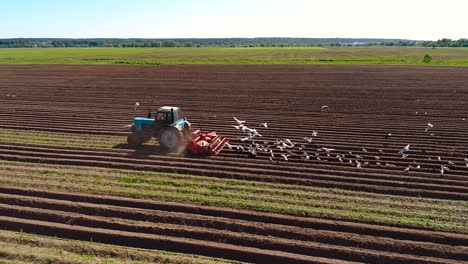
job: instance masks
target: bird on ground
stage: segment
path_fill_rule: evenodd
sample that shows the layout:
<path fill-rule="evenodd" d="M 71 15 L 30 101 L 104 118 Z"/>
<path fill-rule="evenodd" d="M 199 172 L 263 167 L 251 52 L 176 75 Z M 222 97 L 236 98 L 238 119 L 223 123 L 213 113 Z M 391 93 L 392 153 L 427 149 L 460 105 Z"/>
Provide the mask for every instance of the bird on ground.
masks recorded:
<path fill-rule="evenodd" d="M 138 110 L 136 109 L 141 105 L 137 102 L 135 102 L 134 106 L 134 110 Z"/>
<path fill-rule="evenodd" d="M 327 105 L 323 105 L 322 107 L 321 105 L 321 111 L 323 112 L 328 111 L 328 106 Z"/>
<path fill-rule="evenodd" d="M 468 168 L 468 158 L 464 158 L 465 162 L 465 164 Z"/>
<path fill-rule="evenodd" d="M 446 172 L 450 170 L 449 168 L 445 166 L 441 166 L 440 173 L 441 175 L 445 174 L 443 173 Z"/>
<path fill-rule="evenodd" d="M 357 160 L 355 160 L 356 166 L 357 168 L 361 168 L 361 162 L 360 162 Z"/>
<path fill-rule="evenodd" d="M 390 133 L 386 134 L 385 138 L 387 139 L 388 138 L 392 136 L 392 135 L 393 134 Z"/>
<path fill-rule="evenodd" d="M 434 127 L 431 123 L 427 123 L 427 125 L 425 131 L 426 132 L 430 129 Z"/>
<path fill-rule="evenodd" d="M 233 117 L 235 121 L 236 121 L 238 125 L 240 125 L 246 122 L 247 121 L 242 121 L 238 119 L 235 117 Z"/>
<path fill-rule="evenodd" d="M 363 153 L 364 152 L 369 152 L 364 148 L 362 148 Z"/>
<path fill-rule="evenodd" d="M 301 155 L 301 159 L 303 159 L 305 161 L 310 159 L 310 157 L 307 152 L 304 152 L 302 156 Z"/>
<path fill-rule="evenodd" d="M 329 152 L 336 150 L 331 148 L 322 147 L 321 149 L 325 151 L 327 153 L 331 153 Z"/>
<path fill-rule="evenodd" d="M 310 137 L 304 137 L 304 141 L 305 140 L 309 143 L 313 142 L 312 141 L 312 138 Z"/>

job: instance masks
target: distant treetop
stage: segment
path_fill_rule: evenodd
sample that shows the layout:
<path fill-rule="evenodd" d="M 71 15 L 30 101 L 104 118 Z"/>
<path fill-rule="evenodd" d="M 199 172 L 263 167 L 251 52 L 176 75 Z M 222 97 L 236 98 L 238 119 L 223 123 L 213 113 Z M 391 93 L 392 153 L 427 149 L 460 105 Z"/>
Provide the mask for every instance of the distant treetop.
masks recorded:
<path fill-rule="evenodd" d="M 87 39 L 42 38 L 17 38 L 15 39 L 0 39 L 0 48 L 27 48 L 40 47 L 44 48 L 59 47 L 202 47 L 214 46 L 237 47 L 287 47 L 310 46 L 412 46 L 435 47 L 468 47 L 468 39 L 451 40 L 446 38 L 436 41 L 422 41 L 398 39 L 366 39 L 344 38 L 208 38 L 204 39 L 200 38 L 156 39 L 142 39 L 138 38 L 132 39 L 107 38 Z"/>

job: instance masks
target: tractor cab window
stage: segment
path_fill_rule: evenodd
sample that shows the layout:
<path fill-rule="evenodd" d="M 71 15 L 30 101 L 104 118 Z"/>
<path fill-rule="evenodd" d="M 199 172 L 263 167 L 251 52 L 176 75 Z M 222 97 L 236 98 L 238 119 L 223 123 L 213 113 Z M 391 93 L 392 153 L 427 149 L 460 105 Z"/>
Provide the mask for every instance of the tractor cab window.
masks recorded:
<path fill-rule="evenodd" d="M 156 119 L 157 121 L 166 122 L 170 122 L 172 121 L 172 117 L 171 113 L 165 112 L 159 112 L 161 113 L 157 113 Z"/>
<path fill-rule="evenodd" d="M 175 118 L 176 122 L 177 121 L 183 118 L 181 112 L 180 111 L 176 111 L 174 112 Z"/>

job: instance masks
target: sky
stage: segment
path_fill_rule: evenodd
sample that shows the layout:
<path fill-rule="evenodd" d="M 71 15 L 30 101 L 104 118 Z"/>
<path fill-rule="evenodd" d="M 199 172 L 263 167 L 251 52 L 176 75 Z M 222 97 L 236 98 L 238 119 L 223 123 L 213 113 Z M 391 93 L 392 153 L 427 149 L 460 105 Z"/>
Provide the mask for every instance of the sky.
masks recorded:
<path fill-rule="evenodd" d="M 218 38 L 251 37 L 356 38 L 395 38 L 419 40 L 427 40 L 468 38 L 468 0 L 269 0 L 79 0 L 0 0 L 0 38 L 31 38 L 35 37 L 54 38 Z"/>

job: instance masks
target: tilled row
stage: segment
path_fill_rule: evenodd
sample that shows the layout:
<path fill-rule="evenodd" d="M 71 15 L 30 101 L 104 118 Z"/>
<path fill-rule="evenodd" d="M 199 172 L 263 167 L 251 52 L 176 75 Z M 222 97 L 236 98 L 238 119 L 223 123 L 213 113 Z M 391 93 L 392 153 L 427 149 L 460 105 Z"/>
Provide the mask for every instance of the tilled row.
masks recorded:
<path fill-rule="evenodd" d="M 321 169 L 312 169 L 285 171 L 277 168 L 270 164 L 256 165 L 238 164 L 230 161 L 218 162 L 187 162 L 184 158 L 176 157 L 153 158 L 131 157 L 115 151 L 77 150 L 56 149 L 52 147 L 43 147 L 43 148 L 1 144 L 0 157 L 6 160 L 36 162 L 44 162 L 58 164 L 80 165 L 132 169 L 149 169 L 158 171 L 202 175 L 226 178 L 245 179 L 260 181 L 327 187 L 331 187 L 380 193 L 448 199 L 466 200 L 468 196 L 464 181 L 460 181 L 459 186 L 452 184 L 444 186 L 444 182 L 434 179 L 429 182 L 423 178 L 414 178 L 410 181 L 402 181 L 405 179 L 394 179 L 390 176 L 382 175 L 379 179 L 379 174 L 368 174 L 364 172 L 346 172 Z M 455 182 L 458 180 L 450 180 Z"/>
<path fill-rule="evenodd" d="M 226 253 L 229 259 L 246 261 L 267 262 L 273 259 L 277 261 L 292 262 L 299 258 L 303 261 L 313 261 L 309 257 L 317 257 L 353 261 L 379 263 L 397 262 L 402 263 L 454 263 L 467 257 L 466 248 L 467 236 L 441 232 L 419 231 L 408 229 L 297 217 L 220 208 L 119 198 L 3 187 L 0 196 L 0 211 L 4 217 L 0 221 L 7 226 L 12 226 L 16 221 L 29 231 L 53 235 L 59 232 L 63 236 L 63 229 L 72 228 L 83 230 L 94 229 L 93 241 L 108 242 L 105 237 L 101 237 L 99 230 L 113 230 L 132 237 L 151 236 L 164 237 L 164 241 L 150 245 L 143 243 L 136 247 L 160 248 L 160 243 L 164 243 L 163 249 L 193 254 L 185 246 L 174 248 L 172 242 L 183 240 L 189 244 L 197 244 L 205 246 L 197 254 L 212 256 L 218 256 L 213 246 L 230 248 L 242 247 L 247 252 L 243 257 Z M 126 237 L 125 245 L 133 246 L 141 240 Z M 38 221 L 36 230 L 20 218 Z M 71 238 L 90 239 L 83 234 L 65 235 Z M 46 231 L 44 226 L 55 226 L 55 229 Z M 295 258 L 285 258 L 284 253 Z M 274 252 L 267 257 L 268 253 Z"/>

